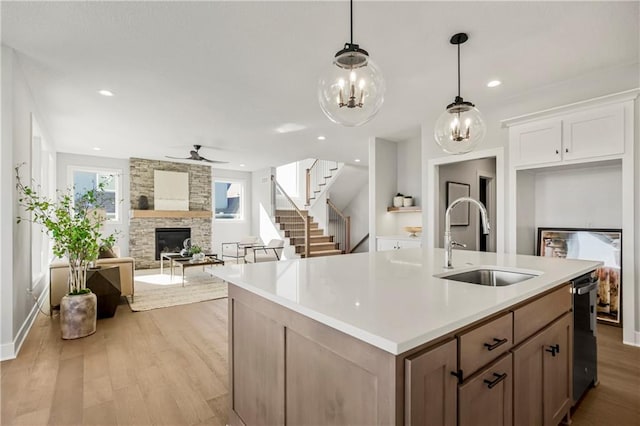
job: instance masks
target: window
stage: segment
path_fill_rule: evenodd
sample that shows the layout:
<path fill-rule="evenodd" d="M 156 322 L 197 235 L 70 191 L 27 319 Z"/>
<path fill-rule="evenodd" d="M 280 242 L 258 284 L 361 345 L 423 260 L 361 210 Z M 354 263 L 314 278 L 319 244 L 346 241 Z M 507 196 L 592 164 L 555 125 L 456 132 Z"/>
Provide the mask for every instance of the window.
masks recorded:
<path fill-rule="evenodd" d="M 214 185 L 215 207 L 215 218 L 225 220 L 242 220 L 244 215 L 243 216 L 244 202 L 243 185 L 240 181 L 216 180 Z"/>
<path fill-rule="evenodd" d="M 120 170 L 114 170 L 74 167 L 70 167 L 70 183 L 73 187 L 76 201 L 85 193 L 89 190 L 96 189 L 101 182 L 104 186 L 103 197 L 101 201 L 103 207 L 105 208 L 108 221 L 117 222 L 121 220 L 120 206 L 121 194 Z"/>

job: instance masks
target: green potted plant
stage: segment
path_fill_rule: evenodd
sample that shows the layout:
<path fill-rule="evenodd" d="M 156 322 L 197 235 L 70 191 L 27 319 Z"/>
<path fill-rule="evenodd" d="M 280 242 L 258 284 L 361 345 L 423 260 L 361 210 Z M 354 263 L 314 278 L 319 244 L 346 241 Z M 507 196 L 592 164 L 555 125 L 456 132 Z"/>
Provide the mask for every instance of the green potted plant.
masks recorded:
<path fill-rule="evenodd" d="M 18 223 L 25 220 L 41 225 L 53 241 L 53 254 L 60 258 L 67 257 L 69 264 L 69 293 L 63 297 L 60 307 L 62 339 L 72 339 L 86 336 L 94 333 L 96 328 L 96 296 L 86 286 L 86 276 L 88 265 L 97 259 L 101 245 L 112 246 L 115 241 L 115 234 L 101 235 L 105 218 L 103 212 L 105 182 L 100 182 L 95 189 L 88 190 L 82 194 L 74 197 L 73 188 L 69 188 L 65 191 L 58 191 L 56 198 L 52 199 L 39 193 L 36 186 L 28 186 L 23 184 L 19 173 L 20 165 L 15 168 L 16 174 L 16 187 L 19 194 L 18 202 L 30 216 L 28 219 L 21 217 L 17 218 Z"/>

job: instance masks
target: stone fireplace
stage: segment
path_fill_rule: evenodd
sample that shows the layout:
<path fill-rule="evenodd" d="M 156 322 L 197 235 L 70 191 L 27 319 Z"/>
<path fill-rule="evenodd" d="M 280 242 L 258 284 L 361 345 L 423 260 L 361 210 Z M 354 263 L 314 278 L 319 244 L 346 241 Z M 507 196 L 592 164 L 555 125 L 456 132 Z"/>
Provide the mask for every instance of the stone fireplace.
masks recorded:
<path fill-rule="evenodd" d="M 138 269 L 154 268 L 159 267 L 159 256 L 156 252 L 156 229 L 189 229 L 192 244 L 198 245 L 206 252 L 211 252 L 212 213 L 211 209 L 212 191 L 211 168 L 207 166 L 186 164 L 144 159 L 130 158 L 130 199 L 133 209 L 130 216 L 129 233 L 129 246 L 130 256 L 134 258 Z M 189 173 L 189 211 L 166 211 L 154 209 L 154 170 L 185 172 Z M 140 196 L 146 196 L 149 206 L 149 210 L 136 210 Z"/>

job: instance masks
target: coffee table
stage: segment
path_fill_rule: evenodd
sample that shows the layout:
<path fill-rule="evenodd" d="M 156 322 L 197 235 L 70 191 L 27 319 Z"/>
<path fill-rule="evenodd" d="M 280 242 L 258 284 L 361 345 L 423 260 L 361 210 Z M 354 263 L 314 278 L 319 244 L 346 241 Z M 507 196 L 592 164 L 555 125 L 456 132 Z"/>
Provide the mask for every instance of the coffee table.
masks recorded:
<path fill-rule="evenodd" d="M 164 261 L 167 260 L 170 262 L 171 276 L 173 276 L 173 260 L 178 259 L 191 259 L 191 257 L 181 255 L 180 253 L 170 252 L 168 253 L 161 253 L 160 256 L 161 257 L 160 262 L 161 262 L 160 267 L 160 273 L 162 276 L 164 269 Z M 217 254 L 213 253 L 205 254 L 205 257 L 209 257 L 218 258 Z"/>
<path fill-rule="evenodd" d="M 184 276 L 186 268 L 198 266 L 202 266 L 204 272 L 204 266 L 213 265 L 224 265 L 224 261 L 218 258 L 214 255 L 210 256 L 206 256 L 204 260 L 194 260 L 189 257 L 175 258 L 171 259 L 171 276 L 173 279 L 173 266 L 174 264 L 181 267 L 182 271 L 182 285 L 184 288 Z"/>

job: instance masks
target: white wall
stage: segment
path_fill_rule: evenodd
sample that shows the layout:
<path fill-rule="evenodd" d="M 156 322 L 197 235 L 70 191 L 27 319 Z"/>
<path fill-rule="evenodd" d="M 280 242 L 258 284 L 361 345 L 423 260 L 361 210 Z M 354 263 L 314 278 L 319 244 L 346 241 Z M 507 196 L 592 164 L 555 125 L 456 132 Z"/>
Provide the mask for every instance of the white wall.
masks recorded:
<path fill-rule="evenodd" d="M 447 181 L 470 184 L 470 196 L 478 201 L 479 197 L 478 173 L 487 172 L 495 176 L 496 162 L 494 158 L 484 158 L 439 166 L 439 205 L 438 212 L 439 218 L 438 243 L 438 247 L 443 247 L 444 243 L 444 233 L 445 213 L 447 206 Z M 451 226 L 452 236 L 454 240 L 467 245 L 467 250 L 476 250 L 479 221 L 478 210 L 474 205 L 464 204 L 455 208 L 469 208 L 469 226 Z M 490 247 L 495 247 L 496 230 L 496 219 L 495 214 L 490 214 L 489 217 L 491 229 L 490 236 L 491 242 Z M 495 196 L 493 206 L 488 207 L 491 211 L 495 211 Z"/>
<path fill-rule="evenodd" d="M 378 235 L 393 235 L 396 231 L 396 224 L 394 216 L 387 212 L 387 207 L 391 205 L 392 199 L 397 191 L 397 143 L 378 138 L 371 138 L 369 148 L 369 164 L 374 166 L 369 168 L 369 196 L 370 214 L 369 218 L 370 238 L 374 239 Z M 370 244 L 370 250 L 375 251 L 375 244 Z"/>
<path fill-rule="evenodd" d="M 422 186 L 420 177 L 421 173 L 421 141 L 419 136 L 403 141 L 397 143 L 397 191 L 406 196 L 412 196 L 414 199 L 414 205 L 421 206 L 422 204 L 421 190 Z"/>
<path fill-rule="evenodd" d="M 612 166 L 590 167 L 569 170 L 540 172 L 535 175 L 535 227 L 618 228 L 622 228 L 622 211 L 615 206 L 622 206 L 622 177 L 620 164 Z"/>
<path fill-rule="evenodd" d="M 369 185 L 365 184 L 361 188 L 359 192 L 352 198 L 350 203 L 343 209 L 343 213 L 351 218 L 351 232 L 350 236 L 351 240 L 351 248 L 353 249 L 358 242 L 369 232 Z M 369 244 L 371 237 L 358 248 L 357 252 L 368 252 Z"/>
<path fill-rule="evenodd" d="M 70 187 L 69 172 L 69 166 L 90 167 L 95 167 L 98 169 L 112 169 L 120 171 L 121 199 L 120 206 L 122 217 L 118 223 L 114 223 L 106 222 L 103 229 L 105 234 L 117 232 L 117 240 L 116 244 L 120 247 L 122 257 L 129 255 L 129 233 L 130 199 L 129 193 L 130 187 L 130 182 L 129 163 L 128 159 L 120 159 L 104 157 L 80 155 L 65 153 L 57 153 L 57 161 L 56 186 L 59 191 L 65 191 Z"/>
<path fill-rule="evenodd" d="M 0 210 L 1 240 L 0 247 L 0 294 L 1 298 L 0 357 L 4 359 L 15 357 L 38 311 L 34 298 L 45 299 L 48 289 L 43 279 L 41 285 L 33 286 L 33 293 L 28 293 L 32 283 L 31 268 L 31 225 L 24 222 L 17 224 L 15 218 L 24 215 L 18 204 L 14 178 L 14 168 L 16 164 L 26 163 L 21 169 L 21 178 L 26 182 L 30 181 L 31 135 L 31 114 L 35 117 L 45 140 L 55 148 L 54 142 L 48 132 L 47 120 L 40 113 L 19 64 L 17 57 L 12 49 L 2 46 L 2 137 L 0 163 L 0 188 L 4 197 Z"/>
<path fill-rule="evenodd" d="M 253 205 L 253 189 L 252 174 L 249 172 L 244 172 L 218 169 L 212 168 L 212 204 L 211 209 L 215 212 L 215 181 L 229 179 L 235 181 L 242 181 L 244 189 L 244 218 L 241 220 L 220 220 L 212 219 L 212 249 L 214 253 L 220 253 L 221 247 L 221 243 L 238 241 L 244 237 L 252 235 Z"/>

